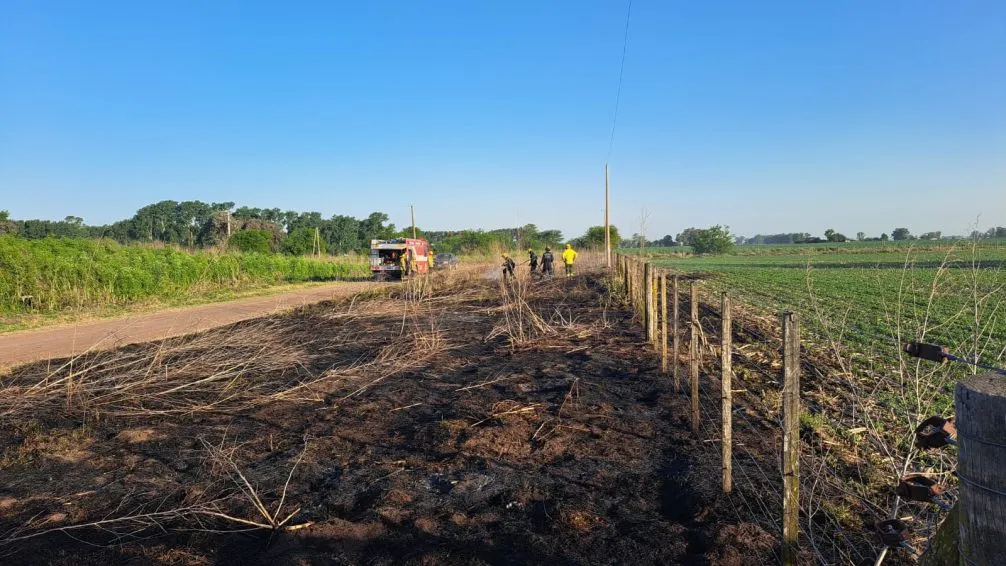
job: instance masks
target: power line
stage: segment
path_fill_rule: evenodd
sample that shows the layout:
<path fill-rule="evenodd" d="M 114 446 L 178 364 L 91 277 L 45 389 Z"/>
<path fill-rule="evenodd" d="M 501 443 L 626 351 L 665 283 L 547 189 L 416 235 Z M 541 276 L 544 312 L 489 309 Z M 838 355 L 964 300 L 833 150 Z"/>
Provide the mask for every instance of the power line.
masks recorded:
<path fill-rule="evenodd" d="M 620 96 L 622 84 L 629 26 L 631 13 L 632 0 L 629 0 L 628 4 L 624 30 L 623 43 L 618 80 L 615 105 L 610 133 L 608 150 L 605 162 L 606 163 L 610 160 L 613 144 L 615 130 L 620 100 Z"/>

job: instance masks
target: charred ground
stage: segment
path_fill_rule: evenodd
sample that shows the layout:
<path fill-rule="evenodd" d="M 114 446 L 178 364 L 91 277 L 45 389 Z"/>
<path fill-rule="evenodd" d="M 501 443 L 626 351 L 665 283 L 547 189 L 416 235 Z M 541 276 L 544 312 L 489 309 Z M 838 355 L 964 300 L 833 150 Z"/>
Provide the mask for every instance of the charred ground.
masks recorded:
<path fill-rule="evenodd" d="M 0 479 L 0 551 L 8 564 L 599 564 L 764 564 L 774 560 L 777 540 L 739 513 L 730 498 L 719 495 L 718 448 L 694 439 L 687 427 L 688 402 L 659 371 L 658 360 L 631 320 L 634 315 L 613 298 L 601 273 L 564 280 L 520 284 L 507 289 L 478 277 L 402 285 L 393 295 L 321 304 L 285 316 L 249 321 L 203 334 L 60 362 L 22 367 L 3 380 Z M 259 529 L 246 522 L 268 523 L 267 514 L 283 529 Z"/>

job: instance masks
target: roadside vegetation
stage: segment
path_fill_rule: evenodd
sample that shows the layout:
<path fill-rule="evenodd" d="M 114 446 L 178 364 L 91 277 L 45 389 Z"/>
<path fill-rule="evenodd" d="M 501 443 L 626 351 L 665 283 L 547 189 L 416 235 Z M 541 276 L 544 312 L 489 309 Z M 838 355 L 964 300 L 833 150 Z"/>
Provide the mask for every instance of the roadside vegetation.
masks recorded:
<path fill-rule="evenodd" d="M 150 299 L 168 300 L 198 293 L 209 293 L 222 290 L 238 290 L 277 284 L 330 280 L 356 280 L 369 277 L 369 267 L 364 258 L 321 259 L 265 253 L 215 252 L 204 251 L 188 252 L 168 247 L 121 245 L 111 241 L 65 238 L 30 240 L 0 235 L 0 313 L 7 315 L 62 312 L 111 305 L 122 305 Z"/>

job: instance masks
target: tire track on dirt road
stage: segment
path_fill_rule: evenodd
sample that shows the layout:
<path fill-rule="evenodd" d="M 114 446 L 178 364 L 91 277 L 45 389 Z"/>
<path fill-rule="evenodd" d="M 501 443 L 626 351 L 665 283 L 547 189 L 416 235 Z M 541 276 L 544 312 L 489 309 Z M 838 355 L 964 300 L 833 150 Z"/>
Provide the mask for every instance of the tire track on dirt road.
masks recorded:
<path fill-rule="evenodd" d="M 224 302 L 185 307 L 76 324 L 0 335 L 0 369 L 41 360 L 70 357 L 90 351 L 110 349 L 125 345 L 158 340 L 185 335 L 245 320 L 264 316 L 310 304 L 347 296 L 378 288 L 381 284 L 370 282 L 339 283 L 273 295 L 247 298 Z"/>

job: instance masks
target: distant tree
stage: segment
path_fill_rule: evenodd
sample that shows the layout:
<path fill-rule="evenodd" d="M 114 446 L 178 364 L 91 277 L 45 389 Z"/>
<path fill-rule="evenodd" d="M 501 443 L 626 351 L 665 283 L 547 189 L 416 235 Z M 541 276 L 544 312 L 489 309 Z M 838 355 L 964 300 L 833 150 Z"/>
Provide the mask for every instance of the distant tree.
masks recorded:
<path fill-rule="evenodd" d="M 937 240 L 941 239 L 942 233 L 941 231 L 935 231 L 931 232 L 924 233 L 918 237 L 923 240 Z"/>
<path fill-rule="evenodd" d="M 4 210 L 0 210 L 0 234 L 17 234 L 18 230 L 18 224 L 15 222 L 10 220 L 8 211 Z"/>
<path fill-rule="evenodd" d="M 534 247 L 534 245 L 538 240 L 538 227 L 534 224 L 527 224 L 517 228 L 516 235 L 520 249 L 525 249 L 529 247 Z"/>
<path fill-rule="evenodd" d="M 228 243 L 228 247 L 245 252 L 269 253 L 271 234 L 263 230 L 245 230 L 232 235 Z"/>
<path fill-rule="evenodd" d="M 390 218 L 387 214 L 379 212 L 373 212 L 367 218 L 360 221 L 358 226 L 359 230 L 359 238 L 361 249 L 369 249 L 371 239 L 387 239 L 392 237 L 397 231 L 393 224 L 386 224 Z"/>
<path fill-rule="evenodd" d="M 695 237 L 700 230 L 700 229 L 692 227 L 684 230 L 675 237 L 679 245 L 686 246 L 693 246 Z"/>
<path fill-rule="evenodd" d="M 603 249 L 605 244 L 605 231 L 604 226 L 593 226 L 588 228 L 585 234 L 573 242 L 577 246 L 586 249 Z M 613 246 L 617 246 L 621 239 L 617 228 L 614 225 L 610 226 L 611 241 Z"/>
<path fill-rule="evenodd" d="M 539 232 L 538 237 L 540 244 L 543 246 L 557 247 L 563 240 L 562 232 L 558 230 L 547 230 Z M 613 237 L 612 240 L 612 245 L 615 245 L 616 241 Z"/>
<path fill-rule="evenodd" d="M 327 223 L 326 227 L 322 229 L 322 235 L 327 243 L 329 253 L 342 254 L 365 247 L 361 242 L 359 237 L 360 229 L 358 220 L 352 217 L 343 215 L 334 215 Z M 369 240 L 365 245 L 369 247 Z"/>
<path fill-rule="evenodd" d="M 287 228 L 288 231 L 292 231 L 301 228 L 318 228 L 320 229 L 324 222 L 321 212 L 312 211 L 300 213 L 297 217 L 292 220 Z"/>
<path fill-rule="evenodd" d="M 912 236 L 910 232 L 907 228 L 896 228 L 893 232 L 891 236 L 893 240 L 898 241 L 911 240 Z"/>
<path fill-rule="evenodd" d="M 731 251 L 734 245 L 733 237 L 729 232 L 728 227 L 717 225 L 706 229 L 695 232 L 692 238 L 692 246 L 695 252 L 699 254 L 722 254 Z"/>
<path fill-rule="evenodd" d="M 995 227 L 987 230 L 984 235 L 989 238 L 1006 238 L 1006 228 L 1002 227 Z"/>
<path fill-rule="evenodd" d="M 250 219 L 263 219 L 262 214 L 262 209 L 258 208 L 251 208 L 246 206 L 242 206 L 233 211 L 233 218 Z"/>
<path fill-rule="evenodd" d="M 315 248 L 315 230 L 308 228 L 298 228 L 288 234 L 284 239 L 282 245 L 282 249 L 284 253 L 303 256 L 312 253 Z M 326 248 L 323 242 L 322 247 Z"/>
<path fill-rule="evenodd" d="M 843 242 L 847 241 L 846 236 L 831 229 L 827 229 L 824 234 L 828 242 Z"/>
<path fill-rule="evenodd" d="M 857 241 L 864 241 L 866 240 L 866 236 L 864 232 L 857 232 L 856 237 Z"/>
<path fill-rule="evenodd" d="M 640 221 L 638 237 L 639 247 L 642 248 L 646 246 L 647 242 L 647 237 L 649 226 L 650 211 L 645 207 L 640 210 Z"/>
<path fill-rule="evenodd" d="M 880 237 L 880 240 L 883 241 L 888 241 L 889 239 L 889 237 L 887 233 L 882 233 Z"/>
<path fill-rule="evenodd" d="M 665 235 L 663 238 L 650 242 L 650 245 L 656 247 L 672 247 L 676 245 L 676 243 L 673 236 L 669 235 Z"/>

